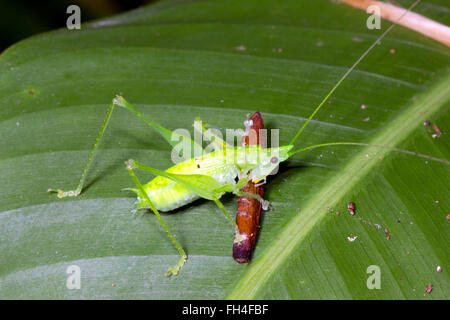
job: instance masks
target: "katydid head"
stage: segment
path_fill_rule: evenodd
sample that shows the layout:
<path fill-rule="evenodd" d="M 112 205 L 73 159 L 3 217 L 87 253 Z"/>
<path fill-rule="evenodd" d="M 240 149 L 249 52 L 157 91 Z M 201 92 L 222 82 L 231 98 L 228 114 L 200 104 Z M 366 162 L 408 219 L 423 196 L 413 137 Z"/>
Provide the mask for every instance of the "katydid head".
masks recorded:
<path fill-rule="evenodd" d="M 266 149 L 259 149 L 258 164 L 251 170 L 249 174 L 249 178 L 254 182 L 258 182 L 264 179 L 269 175 L 276 171 L 280 163 L 288 159 L 290 155 L 289 156 L 289 152 L 293 147 L 293 145 L 282 146 L 282 147 Z"/>

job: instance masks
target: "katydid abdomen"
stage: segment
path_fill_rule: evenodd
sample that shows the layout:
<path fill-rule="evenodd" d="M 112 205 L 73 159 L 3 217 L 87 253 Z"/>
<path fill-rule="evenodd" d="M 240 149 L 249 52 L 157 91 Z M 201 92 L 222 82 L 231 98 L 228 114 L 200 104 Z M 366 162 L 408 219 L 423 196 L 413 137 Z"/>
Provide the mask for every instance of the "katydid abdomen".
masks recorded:
<path fill-rule="evenodd" d="M 197 194 L 178 183 L 162 176 L 158 176 L 143 186 L 152 203 L 158 211 L 167 212 L 179 208 L 200 198 Z M 166 170 L 166 172 L 177 174 L 201 174 L 210 176 L 214 178 L 222 184 L 235 183 L 235 179 L 237 175 L 237 171 L 234 165 L 227 164 L 213 153 L 199 158 L 192 158 L 177 164 Z M 144 198 L 139 195 L 138 189 L 130 189 L 138 194 L 138 209 L 143 208 L 149 208 Z"/>
<path fill-rule="evenodd" d="M 246 176 L 249 171 L 255 174 L 249 174 L 248 178 L 256 179 L 256 183 L 272 171 L 279 161 L 284 161 L 287 157 L 287 153 L 293 146 L 288 146 L 272 149 L 262 149 L 258 146 L 248 146 L 246 147 L 236 147 L 209 153 L 201 157 L 188 159 L 169 168 L 165 171 L 172 174 L 193 175 L 202 175 L 212 177 L 221 185 L 235 185 L 237 177 Z M 155 179 L 142 186 L 156 209 L 164 212 L 173 210 L 197 200 L 200 196 L 191 189 L 189 189 L 177 182 L 168 178 L 156 175 Z M 269 169 L 262 169 L 265 173 L 259 172 L 261 169 L 254 170 L 260 163 L 260 159 L 271 158 L 272 152 L 276 152 L 281 158 L 275 157 L 276 163 L 269 162 Z M 145 198 L 137 188 L 129 188 L 138 195 L 138 205 L 137 209 L 145 208 L 149 208 Z"/>

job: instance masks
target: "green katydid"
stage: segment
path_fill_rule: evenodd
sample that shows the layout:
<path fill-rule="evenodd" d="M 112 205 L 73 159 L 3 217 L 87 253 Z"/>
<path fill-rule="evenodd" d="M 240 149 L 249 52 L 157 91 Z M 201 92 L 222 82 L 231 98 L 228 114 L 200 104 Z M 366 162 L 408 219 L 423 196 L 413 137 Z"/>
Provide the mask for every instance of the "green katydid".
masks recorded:
<path fill-rule="evenodd" d="M 180 254 L 180 261 L 175 266 L 170 267 L 166 275 L 177 274 L 187 259 L 187 255 L 164 222 L 158 211 L 170 211 L 202 198 L 214 201 L 234 227 L 236 233 L 238 229 L 235 222 L 227 212 L 220 200 L 221 196 L 227 192 L 231 192 L 239 196 L 245 195 L 256 198 L 267 208 L 268 202 L 258 196 L 240 191 L 249 181 L 265 183 L 266 179 L 281 163 L 296 154 L 310 149 L 336 145 L 368 145 L 363 143 L 347 142 L 334 142 L 294 149 L 297 139 L 309 123 L 333 93 L 362 60 L 375 46 L 396 24 L 395 22 L 378 38 L 346 72 L 311 114 L 288 145 L 275 148 L 269 148 L 265 149 L 258 146 L 229 146 L 217 136 L 214 136 L 218 149 L 200 156 L 188 159 L 171 167 L 165 171 L 154 169 L 131 159 L 126 161 L 126 168 L 135 184 L 136 188 L 127 188 L 137 194 L 138 208 L 148 208 L 152 210 Z M 175 147 L 180 139 L 189 145 L 199 147 L 196 142 L 185 136 L 179 135 L 160 125 L 144 115 L 122 97 L 117 95 L 113 100 L 109 107 L 104 121 L 82 173 L 78 186 L 75 190 L 65 191 L 58 189 L 48 189 L 49 192 L 56 192 L 59 198 L 77 196 L 82 192 L 88 170 L 96 150 L 110 119 L 115 106 L 119 106 L 131 111 L 159 133 L 170 144 Z M 135 169 L 143 170 L 151 173 L 157 177 L 143 186 L 135 173 Z M 423 156 L 419 154 L 397 149 L 392 150 Z M 420 0 L 417 0 L 405 13 L 409 12 Z M 240 241 L 240 235 L 236 234 L 235 241 Z M 205 128 L 196 128 L 206 134 Z"/>

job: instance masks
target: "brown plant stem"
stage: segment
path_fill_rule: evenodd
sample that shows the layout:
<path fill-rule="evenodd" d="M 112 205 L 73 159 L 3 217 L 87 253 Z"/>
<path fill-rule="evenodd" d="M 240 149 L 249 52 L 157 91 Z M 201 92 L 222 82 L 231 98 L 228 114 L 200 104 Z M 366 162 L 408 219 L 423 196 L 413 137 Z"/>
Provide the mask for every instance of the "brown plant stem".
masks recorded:
<path fill-rule="evenodd" d="M 244 239 L 239 242 L 235 241 L 233 245 L 233 258 L 240 263 L 247 263 L 251 261 L 252 254 L 255 246 L 259 229 L 260 217 L 262 208 L 260 202 L 256 199 L 243 196 L 238 198 L 238 207 L 236 217 L 236 221 L 240 235 L 245 235 Z M 251 127 L 256 134 L 257 140 L 256 138 L 257 143 L 263 147 L 265 147 L 265 141 L 261 139 L 259 130 L 264 128 L 263 120 L 260 113 L 256 111 L 250 119 L 253 123 Z M 258 194 L 263 198 L 264 192 L 264 184 L 257 187 L 253 182 L 249 182 L 241 191 L 249 193 Z M 245 145 L 249 145 L 251 141 L 248 135 L 244 139 Z"/>
<path fill-rule="evenodd" d="M 447 26 L 413 12 L 408 12 L 403 18 L 398 21 L 399 18 L 405 13 L 406 9 L 395 5 L 373 0 L 339 0 L 342 2 L 362 10 L 366 11 L 368 7 L 374 5 L 379 7 L 381 17 L 392 22 L 397 22 L 398 24 L 413 30 L 450 47 L 450 28 Z"/>

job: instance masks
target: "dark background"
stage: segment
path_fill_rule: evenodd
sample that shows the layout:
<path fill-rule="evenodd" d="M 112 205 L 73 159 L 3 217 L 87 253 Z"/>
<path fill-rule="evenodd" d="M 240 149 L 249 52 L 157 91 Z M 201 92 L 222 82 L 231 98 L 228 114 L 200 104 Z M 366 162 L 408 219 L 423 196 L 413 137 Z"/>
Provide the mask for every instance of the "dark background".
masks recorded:
<path fill-rule="evenodd" d="M 139 7 L 155 1 L 156 0 L 48 0 L 44 1 L 18 0 L 0 0 L 0 53 L 5 49 L 17 42 L 32 35 L 44 32 L 50 30 L 65 27 L 68 16 L 66 10 L 69 5 L 76 4 L 81 8 L 81 23 L 112 15 Z"/>

